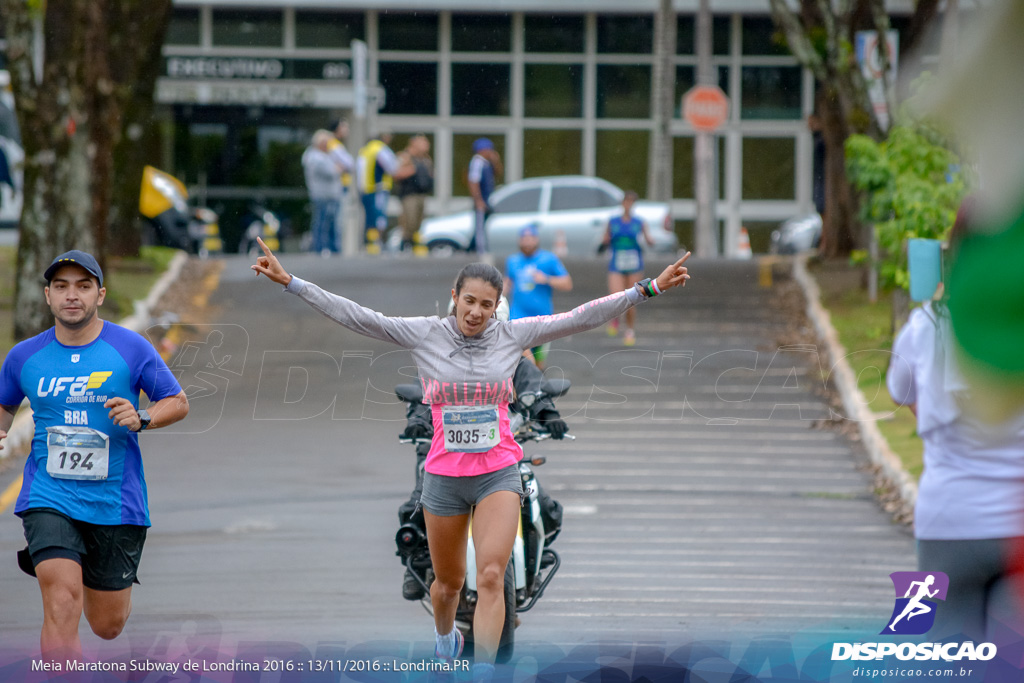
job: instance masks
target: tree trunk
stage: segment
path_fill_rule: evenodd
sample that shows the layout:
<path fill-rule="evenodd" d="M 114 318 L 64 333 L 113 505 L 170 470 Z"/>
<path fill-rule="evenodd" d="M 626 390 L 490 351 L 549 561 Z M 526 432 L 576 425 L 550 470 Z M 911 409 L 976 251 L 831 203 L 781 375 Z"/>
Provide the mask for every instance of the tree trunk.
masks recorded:
<path fill-rule="evenodd" d="M 676 46 L 676 17 L 671 0 L 661 0 L 654 24 L 654 47 L 655 57 L 652 82 L 651 109 L 654 124 L 651 139 L 649 156 L 648 197 L 655 201 L 672 201 L 673 142 L 670 128 L 673 118 L 675 94 L 675 68 L 673 62 Z"/>
<path fill-rule="evenodd" d="M 851 49 L 857 29 L 876 29 L 883 37 L 888 26 L 883 0 L 847 0 L 837 5 L 819 0 L 800 0 L 797 10 L 786 0 L 769 0 L 774 21 L 784 34 L 790 51 L 799 62 L 813 73 L 817 87 L 816 108 L 826 152 L 825 171 L 825 205 L 821 250 L 822 256 L 835 257 L 847 254 L 857 245 L 858 223 L 857 199 L 848 182 L 845 165 L 845 141 L 852 133 L 867 133 L 878 139 L 884 136 L 869 101 L 865 81 Z M 913 34 L 903 45 L 908 48 L 917 41 L 929 19 L 934 15 L 939 0 L 918 0 L 912 20 Z"/>
<path fill-rule="evenodd" d="M 818 92 L 816 109 L 819 113 L 822 137 L 825 147 L 825 165 L 824 169 L 825 191 L 825 210 L 822 216 L 823 226 L 819 252 L 824 258 L 833 258 L 847 254 L 856 246 L 853 236 L 857 218 L 856 195 L 852 192 L 846 171 L 845 156 L 845 140 L 850 134 L 840 96 L 829 88 L 823 87 Z"/>
<path fill-rule="evenodd" d="M 83 60 L 88 0 L 47 3 L 42 23 L 46 60 L 38 83 L 32 53 L 36 11 L 23 2 L 4 0 L 2 8 L 8 42 L 8 62 L 25 153 L 23 196 L 24 204 L 20 225 L 15 297 L 14 338 L 21 339 L 36 334 L 50 326 L 52 320 L 43 292 L 42 274 L 56 255 L 75 248 L 92 251 L 95 245 L 90 223 L 91 211 L 88 100 L 84 79 Z"/>
<path fill-rule="evenodd" d="M 171 0 L 51 0 L 46 3 L 28 3 L 21 0 L 0 0 L 0 13 L 6 32 L 8 65 L 25 155 L 24 179 L 15 294 L 15 336 L 18 340 L 41 332 L 53 323 L 43 293 L 42 273 L 54 257 L 73 248 L 91 252 L 104 264 L 111 217 L 129 215 L 135 218 L 142 157 L 135 157 L 133 169 L 116 167 L 113 149 L 124 140 L 135 141 L 123 133 L 124 126 L 151 119 L 154 82 L 160 65 L 160 49 L 170 14 Z M 115 241 L 128 243 L 130 252 L 138 253 L 138 229 L 114 236 Z M 119 211 L 110 210 L 115 187 L 129 185 L 119 200 Z M 38 39 L 43 43 L 43 63 L 38 65 L 34 47 Z"/>
<path fill-rule="evenodd" d="M 163 64 L 162 51 L 151 46 L 162 46 L 171 14 L 172 0 L 147 0 L 144 4 L 134 0 L 111 0 L 111 24 L 127 28 L 118 34 L 118 41 L 111 37 L 110 53 L 124 56 L 112 68 L 119 105 L 119 134 L 112 150 L 112 160 L 116 175 L 113 181 L 109 220 L 109 254 L 122 256 L 137 256 L 141 242 L 141 228 L 138 211 L 138 200 L 144 164 L 152 161 L 155 137 L 154 104 L 155 86 Z"/>

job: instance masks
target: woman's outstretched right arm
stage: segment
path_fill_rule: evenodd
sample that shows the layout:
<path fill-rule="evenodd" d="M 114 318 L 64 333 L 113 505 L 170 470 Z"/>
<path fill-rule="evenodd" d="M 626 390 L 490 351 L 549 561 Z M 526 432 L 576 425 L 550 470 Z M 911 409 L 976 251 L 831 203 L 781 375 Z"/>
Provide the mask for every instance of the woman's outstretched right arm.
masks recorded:
<path fill-rule="evenodd" d="M 258 275 L 262 273 L 274 282 L 283 285 L 288 292 L 298 296 L 324 315 L 351 330 L 368 337 L 397 344 L 406 348 L 412 348 L 427 335 L 432 319 L 427 317 L 390 317 L 360 305 L 348 299 L 326 291 L 314 284 L 293 276 L 285 270 L 276 257 L 261 239 L 257 238 L 264 253 L 251 268 Z"/>

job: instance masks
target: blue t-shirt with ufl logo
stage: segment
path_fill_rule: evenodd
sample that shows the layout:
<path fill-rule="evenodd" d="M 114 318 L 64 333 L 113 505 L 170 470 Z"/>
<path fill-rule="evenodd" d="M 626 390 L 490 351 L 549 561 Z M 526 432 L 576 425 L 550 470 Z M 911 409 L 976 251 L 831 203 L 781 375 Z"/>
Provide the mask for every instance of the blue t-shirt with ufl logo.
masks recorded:
<path fill-rule="evenodd" d="M 0 368 L 0 405 L 19 405 L 27 395 L 34 413 L 35 429 L 31 452 L 25 466 L 22 488 L 15 507 L 15 515 L 34 508 L 52 508 L 76 520 L 101 525 L 150 525 L 146 487 L 137 433 L 113 424 L 104 403 L 115 397 L 127 398 L 137 409 L 141 390 L 154 402 L 181 392 L 181 386 L 151 344 L 135 332 L 106 321 L 98 338 L 85 346 L 65 346 L 56 339 L 54 327 L 13 347 Z"/>

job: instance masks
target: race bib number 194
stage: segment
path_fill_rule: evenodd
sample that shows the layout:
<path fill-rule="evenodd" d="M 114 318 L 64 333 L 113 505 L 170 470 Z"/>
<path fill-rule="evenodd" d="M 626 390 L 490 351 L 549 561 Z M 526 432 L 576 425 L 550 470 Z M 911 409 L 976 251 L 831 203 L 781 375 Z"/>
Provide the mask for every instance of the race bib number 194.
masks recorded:
<path fill-rule="evenodd" d="M 51 477 L 63 479 L 90 480 L 106 480 L 108 475 L 109 451 L 109 436 L 96 430 L 84 427 L 61 426 L 47 428 L 47 472 Z"/>

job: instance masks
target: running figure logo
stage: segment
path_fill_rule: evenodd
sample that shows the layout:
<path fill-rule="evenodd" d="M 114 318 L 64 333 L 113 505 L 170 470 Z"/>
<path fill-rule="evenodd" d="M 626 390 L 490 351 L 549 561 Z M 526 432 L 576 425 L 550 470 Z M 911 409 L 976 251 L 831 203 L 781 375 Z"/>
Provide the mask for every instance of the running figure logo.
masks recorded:
<path fill-rule="evenodd" d="M 945 600 L 949 583 L 948 575 L 941 572 L 895 572 L 889 575 L 894 585 L 896 598 L 893 612 L 887 625 L 880 634 L 921 635 L 929 631 L 935 622 L 937 604 L 934 599 Z"/>

